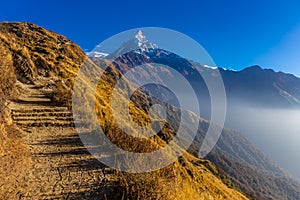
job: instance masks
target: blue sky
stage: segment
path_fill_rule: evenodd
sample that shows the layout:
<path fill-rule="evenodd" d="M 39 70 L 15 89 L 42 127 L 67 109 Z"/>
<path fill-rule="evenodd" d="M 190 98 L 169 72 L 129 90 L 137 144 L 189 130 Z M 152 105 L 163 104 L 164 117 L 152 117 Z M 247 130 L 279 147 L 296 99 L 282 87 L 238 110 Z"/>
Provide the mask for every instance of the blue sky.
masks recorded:
<path fill-rule="evenodd" d="M 61 0 L 43 1 L 11 1 L 1 2 L 0 15 L 0 21 L 28 21 L 45 27 L 66 36 L 78 44 L 84 49 L 92 50 L 95 46 L 114 34 L 130 29 L 149 26 L 169 28 L 184 33 L 199 42 L 208 52 L 218 66 L 236 69 L 241 69 L 251 65 L 258 64 L 265 68 L 271 68 L 300 75 L 300 6 L 300 1 L 295 0 L 285 1 L 274 0 L 270 1 L 220 0 L 202 1 L 193 0 L 178 1 L 172 0 L 132 1 L 128 0 L 124 1 L 65 1 Z"/>

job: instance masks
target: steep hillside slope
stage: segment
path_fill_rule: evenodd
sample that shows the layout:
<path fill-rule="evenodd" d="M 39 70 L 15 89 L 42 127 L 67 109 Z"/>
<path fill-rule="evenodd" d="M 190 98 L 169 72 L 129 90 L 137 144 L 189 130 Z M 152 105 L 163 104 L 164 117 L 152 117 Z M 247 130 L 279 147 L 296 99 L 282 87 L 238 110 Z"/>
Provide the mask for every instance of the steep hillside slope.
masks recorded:
<path fill-rule="evenodd" d="M 300 187 L 299 183 L 289 176 L 284 170 L 252 144 L 242 134 L 228 129 L 224 129 L 220 138 L 211 155 L 207 157 L 223 171 L 223 174 L 233 181 L 229 185 L 237 185 L 240 189 L 253 198 L 258 199 L 268 199 L 272 198 L 289 199 L 298 199 L 300 196 Z M 201 115 L 203 110 L 209 110 L 210 104 L 208 95 L 208 91 L 203 79 L 196 69 L 195 66 L 203 73 L 207 74 L 213 78 L 217 75 L 213 72 L 217 69 L 191 62 L 171 52 L 157 48 L 152 48 L 153 44 L 145 43 L 140 49 L 137 45 L 143 42 L 131 42 L 138 36 L 134 36 L 130 39 L 114 52 L 120 51 L 125 53 L 110 61 L 124 74 L 130 70 L 134 71 L 135 66 L 140 66 L 144 64 L 157 63 L 166 65 L 175 69 L 187 79 L 198 94 L 201 110 Z M 290 102 L 283 96 L 281 96 L 274 84 L 283 80 L 287 81 L 294 77 L 281 73 L 276 73 L 271 70 L 263 70 L 257 66 L 240 72 L 234 72 L 221 69 L 221 73 L 224 77 L 226 90 L 228 90 L 229 100 L 229 104 L 234 103 L 231 98 L 241 97 L 246 99 L 253 103 L 257 100 L 263 104 L 267 102 L 254 97 L 257 95 L 265 99 L 272 92 L 271 98 L 274 99 L 274 103 L 286 106 L 291 106 Z M 149 73 L 146 69 L 136 77 L 129 77 L 138 84 L 140 80 L 154 81 L 160 82 L 160 77 L 157 75 L 167 73 L 170 77 L 175 76 L 169 69 L 156 67 L 152 67 Z M 201 120 L 199 131 L 190 152 L 197 156 L 201 145 L 209 124 L 207 120 Z M 150 94 L 161 99 L 172 99 L 172 94 L 156 85 L 157 89 L 150 88 Z M 250 80 L 257 80 L 262 87 L 262 91 L 254 88 L 258 88 L 256 84 L 252 85 Z M 103 58 L 95 57 L 90 58 L 100 66 Z M 230 163 L 231 167 L 226 168 L 224 163 Z M 110 58 L 116 55 L 113 53 L 104 59 Z M 175 101 L 170 104 L 177 106 L 178 102 Z M 256 184 L 258 175 L 260 177 L 259 184 Z M 240 92 L 250 95 L 247 98 Z M 234 89 L 240 87 L 244 88 L 240 90 Z M 143 46 L 150 46 L 150 48 L 146 48 Z M 241 99 L 242 103 L 247 103 Z M 223 181 L 228 183 L 228 179 Z M 286 88 L 292 88 L 291 85 Z M 296 85 L 292 87 L 297 89 Z M 150 102 L 154 99 L 150 99 Z"/>
<path fill-rule="evenodd" d="M 29 23 L 1 23 L 0 28 L 1 42 L 5 47 L 12 57 L 14 70 L 18 80 L 18 96 L 11 105 L 13 119 L 24 131 L 29 137 L 28 143 L 33 161 L 22 179 L 30 189 L 26 190 L 19 185 L 19 193 L 5 197 L 13 199 L 22 197 L 33 198 L 65 198 L 80 199 L 84 198 L 95 199 L 185 199 L 248 199 L 240 193 L 229 188 L 211 173 L 204 165 L 210 162 L 196 158 L 187 153 L 178 161 L 162 169 L 150 173 L 136 174 L 124 173 L 112 170 L 100 164 L 87 152 L 86 147 L 82 145 L 71 122 L 70 112 L 67 108 L 57 106 L 63 104 L 68 104 L 71 90 L 76 74 L 86 56 L 79 47 L 64 37 Z M 157 137 L 152 140 L 145 140 L 142 146 L 140 140 L 134 141 L 111 123 L 110 105 L 111 87 L 120 73 L 112 66 L 97 91 L 96 111 L 99 115 L 99 122 L 105 129 L 108 137 L 114 142 L 125 149 L 134 147 L 133 151 L 150 151 L 153 147 L 160 148 L 167 143 L 162 137 Z M 132 106 L 132 112 L 138 123 L 147 123 L 147 113 L 142 109 Z M 140 145 L 132 145 L 132 141 Z M 148 103 L 141 98 L 146 105 Z M 122 141 L 119 136 L 123 136 Z M 106 172 L 107 176 L 103 176 Z"/>
<path fill-rule="evenodd" d="M 29 165 L 30 160 L 29 155 L 29 151 L 28 147 L 24 144 L 23 137 L 24 136 L 18 128 L 12 123 L 12 119 L 9 115 L 8 105 L 8 101 L 14 96 L 14 86 L 16 79 L 13 68 L 12 61 L 12 57 L 2 43 L 0 43 L 0 74 L 2 75 L 0 78 L 0 178 L 1 182 L 0 187 L 0 199 L 6 199 L 13 196 L 17 195 L 19 190 L 15 188 L 23 187 L 26 191 L 27 186 L 19 182 L 20 177 L 22 173 L 26 173 L 26 169 Z"/>
<path fill-rule="evenodd" d="M 0 40 L 2 44 L 10 54 L 12 58 L 15 74 L 21 83 L 34 84 L 39 77 L 47 77 L 52 79 L 49 83 L 49 87 L 54 86 L 61 90 L 67 90 L 63 93 L 71 93 L 72 81 L 86 56 L 84 52 L 80 48 L 80 47 L 65 37 L 30 23 L 7 23 L 5 22 L 0 24 Z M 68 98 L 61 94 L 57 94 L 59 91 L 50 94 L 52 99 L 60 103 L 67 104 L 69 100 Z"/>
<path fill-rule="evenodd" d="M 28 23 L 1 23 L 0 28 L 1 36 L 0 34 L 1 43 L 3 43 L 11 53 L 13 60 L 16 73 L 19 81 L 26 83 L 32 83 L 37 76 L 52 77 L 58 76 L 62 78 L 66 78 L 67 72 L 78 69 L 85 57 L 84 52 L 75 44 L 62 35 L 56 34 L 41 27 Z"/>

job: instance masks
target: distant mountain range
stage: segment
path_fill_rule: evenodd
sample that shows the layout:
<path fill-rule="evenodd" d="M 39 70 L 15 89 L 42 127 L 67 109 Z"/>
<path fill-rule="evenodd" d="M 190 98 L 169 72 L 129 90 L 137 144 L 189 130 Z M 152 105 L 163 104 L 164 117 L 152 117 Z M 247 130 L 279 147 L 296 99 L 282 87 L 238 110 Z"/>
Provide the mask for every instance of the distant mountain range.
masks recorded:
<path fill-rule="evenodd" d="M 140 30 L 132 38 L 125 42 L 110 55 L 100 58 L 111 60 L 116 67 L 123 73 L 125 73 L 137 66 L 149 63 L 157 63 L 169 66 L 181 73 L 190 83 L 196 92 L 200 103 L 201 116 L 210 120 L 210 96 L 207 87 L 199 71 L 208 75 L 213 79 L 217 76 L 216 70 L 219 70 L 223 80 L 226 91 L 229 113 L 237 106 L 251 106 L 267 108 L 300 108 L 300 79 L 293 75 L 262 68 L 258 66 L 252 66 L 240 71 L 236 71 L 204 65 L 181 57 L 171 52 L 161 49 L 156 45 L 148 41 Z M 299 184 L 284 170 L 252 144 L 241 134 L 226 128 L 222 134 L 215 149 L 206 157 L 219 167 L 226 176 L 233 180 L 235 184 L 250 196 L 257 199 L 295 199 L 300 198 Z M 164 90 L 158 85 L 154 85 L 145 87 L 154 96 L 160 99 L 169 99 L 174 96 L 168 91 Z M 205 134 L 205 130 L 208 126 L 207 122 L 203 121 L 201 125 L 201 129 L 190 151 L 196 155 Z M 134 82 L 139 83 L 139 79 L 148 80 L 159 80 L 159 76 L 155 77 L 155 73 L 149 74 L 146 72 L 136 77 L 130 77 Z M 174 76 L 171 71 L 165 68 L 154 67 L 150 69 L 158 74 L 165 73 Z M 99 57 L 91 56 L 92 60 L 97 64 Z M 172 104 L 179 107 L 178 102 L 174 100 Z M 288 185 L 289 190 L 283 189 Z"/>
<path fill-rule="evenodd" d="M 198 92 L 201 98 L 209 99 L 209 95 L 203 80 L 195 68 L 196 67 L 203 73 L 208 73 L 215 77 L 215 70 L 219 70 L 225 85 L 227 98 L 230 106 L 232 104 L 241 103 L 256 106 L 283 108 L 300 108 L 300 78 L 293 75 L 282 72 L 276 72 L 271 69 L 264 69 L 259 66 L 251 66 L 239 71 L 229 70 L 213 66 L 209 66 L 183 58 L 171 52 L 169 52 L 159 48 L 158 45 L 148 41 L 141 31 L 138 31 L 132 38 L 125 42 L 111 54 L 94 51 L 87 53 L 90 57 L 98 58 L 115 59 L 114 62 L 120 70 L 124 73 L 135 66 L 145 63 L 161 63 L 176 69 L 188 79 Z"/>
<path fill-rule="evenodd" d="M 236 72 L 232 71 L 225 71 L 221 69 L 221 72 L 224 82 L 228 96 L 231 101 L 236 100 L 248 103 L 254 105 L 266 107 L 277 107 L 292 108 L 300 106 L 300 79 L 291 74 L 287 74 L 282 72 L 276 72 L 271 69 L 263 69 L 258 66 L 253 66 L 244 69 L 244 70 Z"/>

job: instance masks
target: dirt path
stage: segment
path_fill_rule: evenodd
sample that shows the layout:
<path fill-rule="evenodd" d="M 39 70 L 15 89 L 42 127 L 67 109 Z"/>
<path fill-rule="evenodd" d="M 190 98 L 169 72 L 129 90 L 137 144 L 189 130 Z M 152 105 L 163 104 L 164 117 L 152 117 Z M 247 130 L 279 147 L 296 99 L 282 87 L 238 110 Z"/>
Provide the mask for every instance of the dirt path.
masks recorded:
<path fill-rule="evenodd" d="M 26 141 L 32 154 L 32 162 L 30 169 L 24 170 L 24 180 L 29 189 L 25 191 L 20 192 L 20 199 L 106 199 L 107 188 L 111 184 L 112 180 L 110 176 L 112 170 L 104 167 L 101 163 L 94 159 L 82 144 L 78 135 L 73 127 L 72 118 L 72 113 L 67 108 L 51 105 L 51 101 L 45 94 L 48 89 L 42 87 L 46 85 L 47 80 L 42 80 L 39 84 L 33 85 L 27 85 L 19 84 L 23 89 L 23 94 L 20 95 L 17 101 L 11 104 L 12 116 L 15 123 L 26 133 L 27 137 Z"/>

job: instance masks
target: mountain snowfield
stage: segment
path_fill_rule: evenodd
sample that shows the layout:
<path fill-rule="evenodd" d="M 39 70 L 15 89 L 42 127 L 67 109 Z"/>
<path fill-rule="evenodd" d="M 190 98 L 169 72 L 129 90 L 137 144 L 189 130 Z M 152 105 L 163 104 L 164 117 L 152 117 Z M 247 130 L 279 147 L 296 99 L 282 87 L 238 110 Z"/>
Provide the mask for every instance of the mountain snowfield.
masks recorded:
<path fill-rule="evenodd" d="M 110 54 L 99 52 L 95 51 L 93 52 L 86 52 L 87 56 L 92 57 L 100 58 L 104 58 Z"/>

